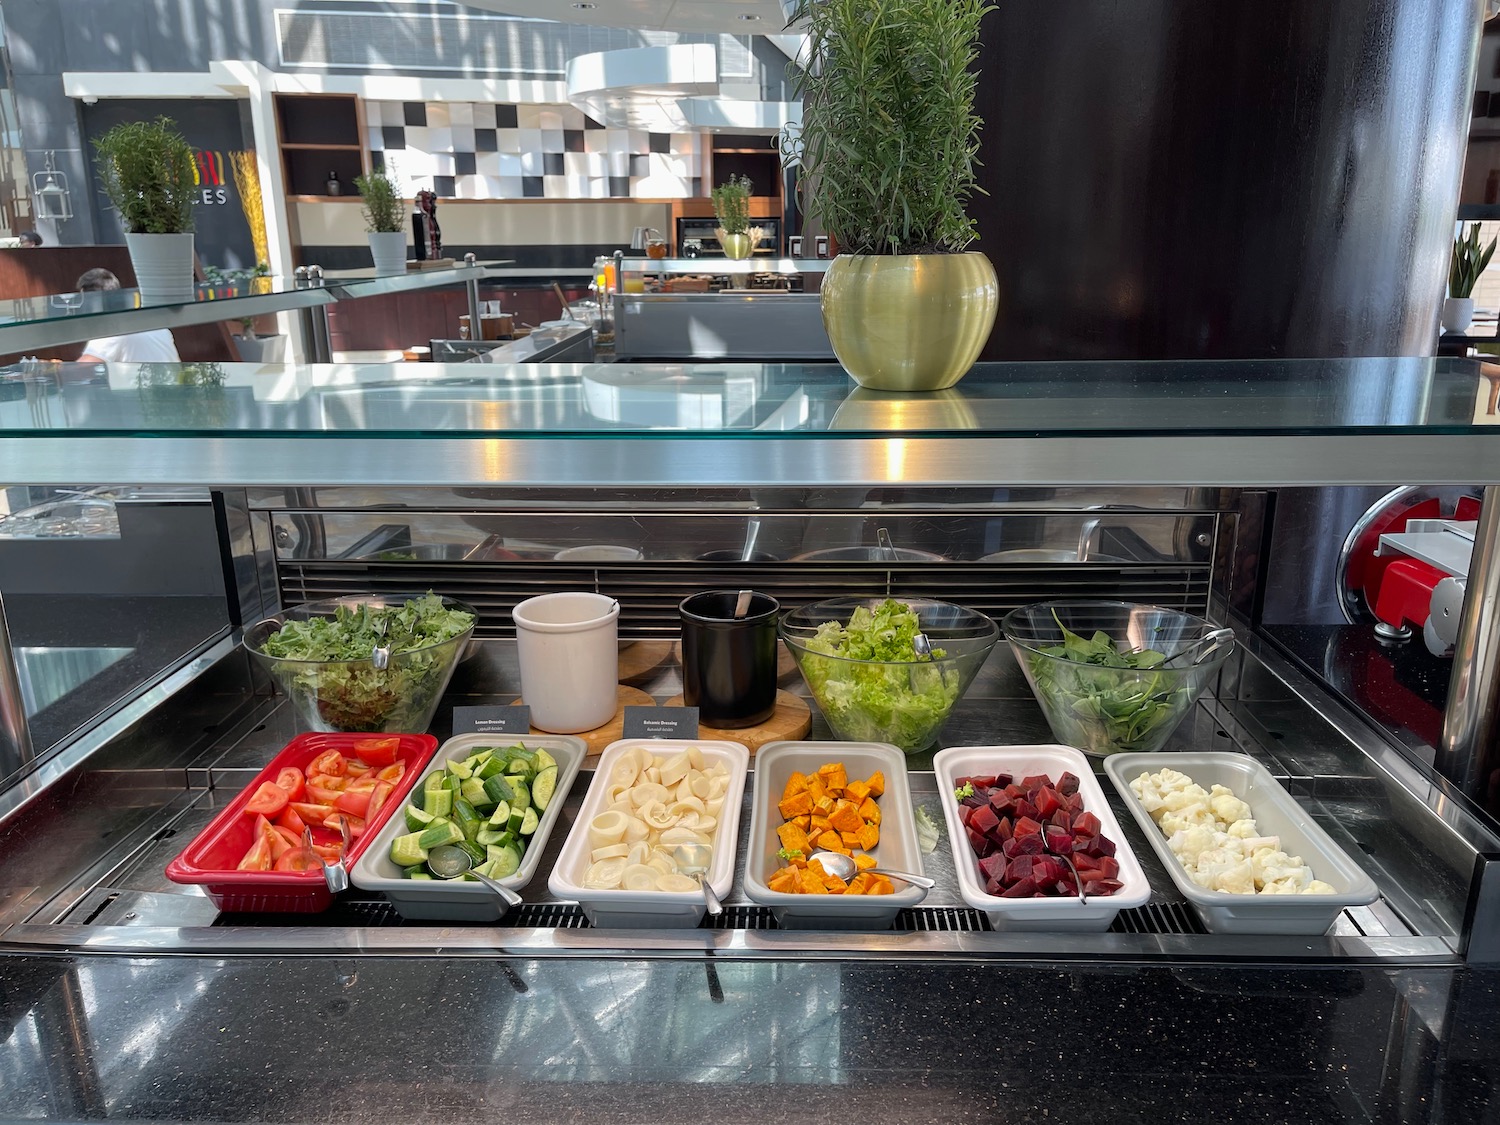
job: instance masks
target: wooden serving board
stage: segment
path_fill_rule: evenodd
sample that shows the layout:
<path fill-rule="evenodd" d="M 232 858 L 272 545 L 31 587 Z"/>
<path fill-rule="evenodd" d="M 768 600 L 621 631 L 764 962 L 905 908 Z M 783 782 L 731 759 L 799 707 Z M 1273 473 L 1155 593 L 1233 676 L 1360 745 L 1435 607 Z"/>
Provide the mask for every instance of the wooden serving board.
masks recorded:
<path fill-rule="evenodd" d="M 618 654 L 618 674 L 620 682 L 625 683 L 650 675 L 675 655 L 674 642 L 663 640 L 642 640 L 626 644 Z"/>
<path fill-rule="evenodd" d="M 586 762 L 597 757 L 607 745 L 623 737 L 623 711 L 625 706 L 655 706 L 655 700 L 643 690 L 620 684 L 617 694 L 618 704 L 615 715 L 609 722 L 591 731 L 578 732 L 576 736 L 584 739 L 588 747 Z M 518 698 L 512 701 L 512 706 L 524 703 L 523 699 Z M 532 733 L 546 733 L 533 726 Z"/>
<path fill-rule="evenodd" d="M 809 705 L 801 698 L 783 690 L 777 690 L 775 711 L 767 720 L 757 726 L 730 730 L 716 728 L 700 722 L 699 736 L 704 739 L 736 742 L 745 746 L 753 756 L 760 747 L 774 741 L 802 739 L 810 732 L 811 718 Z M 663 705 L 670 707 L 683 705 L 683 697 L 677 694 Z"/>

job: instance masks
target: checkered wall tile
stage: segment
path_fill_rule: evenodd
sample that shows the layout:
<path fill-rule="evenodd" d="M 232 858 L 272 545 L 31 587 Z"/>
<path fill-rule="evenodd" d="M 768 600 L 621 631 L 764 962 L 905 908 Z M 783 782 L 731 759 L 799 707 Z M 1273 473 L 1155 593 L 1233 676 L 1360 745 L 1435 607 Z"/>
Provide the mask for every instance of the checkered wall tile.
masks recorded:
<path fill-rule="evenodd" d="M 686 198 L 702 194 L 703 149 L 695 134 L 657 134 L 636 130 L 604 128 L 572 106 L 540 104 L 365 102 L 367 141 L 376 165 L 392 170 L 406 195 L 428 189 L 447 199 L 509 199 Z"/>

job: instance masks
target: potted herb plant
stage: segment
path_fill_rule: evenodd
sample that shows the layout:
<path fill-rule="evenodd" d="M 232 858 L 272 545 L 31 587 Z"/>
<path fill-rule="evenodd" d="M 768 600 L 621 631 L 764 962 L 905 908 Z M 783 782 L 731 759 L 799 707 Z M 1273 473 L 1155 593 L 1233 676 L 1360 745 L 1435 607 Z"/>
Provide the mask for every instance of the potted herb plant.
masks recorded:
<path fill-rule="evenodd" d="M 97 168 L 103 191 L 120 215 L 139 293 L 145 303 L 190 300 L 193 292 L 193 204 L 198 190 L 195 154 L 169 117 L 160 117 L 153 121 L 126 122 L 115 126 L 94 142 Z"/>
<path fill-rule="evenodd" d="M 979 120 L 974 111 L 978 35 L 987 0 L 799 0 L 795 16 L 808 32 L 809 66 L 794 78 L 804 103 L 801 128 L 784 143 L 785 155 L 803 164 L 808 209 L 839 245 L 820 291 L 823 318 L 835 355 L 860 385 L 879 390 L 937 390 L 952 386 L 970 369 L 988 337 L 998 306 L 998 281 L 985 255 L 967 250 L 977 233 L 964 208 L 977 187 L 974 172 Z"/>
<path fill-rule="evenodd" d="M 1469 226 L 1467 235 L 1461 235 L 1454 241 L 1449 278 L 1449 294 L 1443 305 L 1441 321 L 1444 331 L 1461 334 L 1467 330 L 1472 320 L 1474 305 L 1472 295 L 1474 286 L 1489 264 L 1496 247 L 1496 240 L 1492 240 L 1487 247 L 1481 248 L 1479 223 Z"/>
<path fill-rule="evenodd" d="M 404 225 L 405 203 L 393 179 L 383 171 L 377 170 L 355 178 L 355 184 L 362 197 L 363 209 L 373 261 L 378 274 L 405 273 L 407 251 Z"/>
<path fill-rule="evenodd" d="M 757 228 L 752 228 L 749 223 L 749 201 L 753 184 L 747 177 L 731 175 L 725 183 L 710 189 L 718 225 L 716 236 L 727 258 L 738 260 L 749 258 L 763 233 Z"/>

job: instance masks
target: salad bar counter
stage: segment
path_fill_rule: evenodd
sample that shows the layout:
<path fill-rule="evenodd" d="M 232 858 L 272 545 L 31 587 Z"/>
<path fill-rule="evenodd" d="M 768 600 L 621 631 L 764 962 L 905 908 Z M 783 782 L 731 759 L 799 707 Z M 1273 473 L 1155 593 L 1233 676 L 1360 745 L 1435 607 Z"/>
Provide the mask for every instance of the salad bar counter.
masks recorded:
<path fill-rule="evenodd" d="M 1296 484 L 1334 494 L 1407 481 L 1466 485 L 1500 504 L 1500 432 L 1473 421 L 1483 378 L 1463 360 L 1298 364 L 983 366 L 942 396 L 869 396 L 834 368 L 743 365 L 485 370 L 310 367 L 237 371 L 140 416 L 133 390 L 53 388 L 50 414 L 0 408 L 0 476 L 52 489 L 95 479 L 203 486 L 209 493 L 228 606 L 222 629 L 138 694 L 12 771 L 0 793 L 0 1036 L 0 1083 L 40 1118 L 663 1120 L 1060 1118 L 1091 1097 L 1101 1120 L 1474 1121 L 1493 1111 L 1500 921 L 1500 824 L 1495 817 L 1490 603 L 1466 604 L 1444 735 L 1434 747 L 1352 708 L 1264 625 L 1270 592 L 1332 577 L 1287 569 L 1277 538 L 1277 500 Z M 806 708 L 810 731 L 781 741 L 697 727 L 679 696 L 706 691 L 711 661 L 679 643 L 685 598 L 726 590 L 725 607 L 775 607 L 779 646 L 743 674 Z M 605 603 L 624 730 L 536 729 L 536 641 L 600 626 L 516 610 L 548 592 Z M 1468 583 L 1480 591 L 1500 573 L 1483 515 Z M 583 662 L 550 664 L 569 694 Z"/>

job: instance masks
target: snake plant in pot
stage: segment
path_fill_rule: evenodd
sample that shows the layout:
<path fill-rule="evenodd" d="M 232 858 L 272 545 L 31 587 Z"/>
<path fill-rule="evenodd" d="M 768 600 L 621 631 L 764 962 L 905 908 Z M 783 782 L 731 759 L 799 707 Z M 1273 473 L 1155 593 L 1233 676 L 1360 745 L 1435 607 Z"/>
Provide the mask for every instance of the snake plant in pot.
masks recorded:
<path fill-rule="evenodd" d="M 1474 305 L 1472 295 L 1474 286 L 1489 264 L 1496 247 L 1496 240 L 1492 240 L 1487 247 L 1480 247 L 1480 225 L 1476 223 L 1468 228 L 1467 234 L 1456 238 L 1453 246 L 1449 278 L 1449 296 L 1444 301 L 1441 321 L 1445 331 L 1459 333 L 1466 331 L 1472 320 Z"/>
<path fill-rule="evenodd" d="M 100 186 L 119 214 L 142 302 L 161 303 L 193 299 L 193 205 L 198 189 L 195 154 L 169 117 L 160 117 L 153 121 L 125 122 L 115 126 L 94 142 Z"/>
<path fill-rule="evenodd" d="M 998 281 L 988 258 L 967 249 L 977 235 L 965 205 L 977 188 L 974 172 L 980 122 L 974 111 L 976 77 L 973 71 L 981 19 L 991 6 L 984 0 L 799 0 L 794 16 L 807 30 L 810 62 L 793 80 L 803 98 L 802 127 L 784 143 L 784 156 L 803 165 L 809 211 L 834 237 L 840 252 L 829 266 L 821 291 L 823 320 L 836 356 L 860 386 L 880 390 L 939 390 L 952 386 L 970 369 L 988 337 L 998 306 Z"/>

